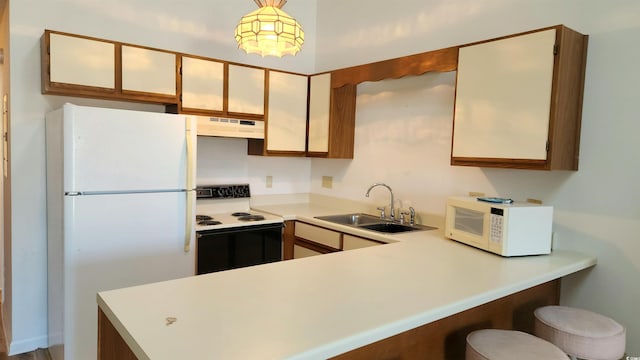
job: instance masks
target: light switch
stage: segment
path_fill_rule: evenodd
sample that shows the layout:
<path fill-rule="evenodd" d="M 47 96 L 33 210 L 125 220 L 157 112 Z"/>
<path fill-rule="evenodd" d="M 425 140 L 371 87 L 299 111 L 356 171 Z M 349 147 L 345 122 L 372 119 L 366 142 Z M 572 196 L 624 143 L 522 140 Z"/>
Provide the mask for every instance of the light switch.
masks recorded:
<path fill-rule="evenodd" d="M 273 180 L 273 176 L 266 176 L 266 188 L 272 188 Z"/>

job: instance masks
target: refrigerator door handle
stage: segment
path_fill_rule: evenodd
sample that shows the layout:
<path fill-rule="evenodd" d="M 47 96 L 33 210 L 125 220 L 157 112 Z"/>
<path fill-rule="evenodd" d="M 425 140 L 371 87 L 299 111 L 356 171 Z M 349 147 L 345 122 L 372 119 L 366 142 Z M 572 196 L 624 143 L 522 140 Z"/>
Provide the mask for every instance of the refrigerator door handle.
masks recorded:
<path fill-rule="evenodd" d="M 193 227 L 193 223 L 195 218 L 193 212 L 193 202 L 194 188 L 193 179 L 194 167 L 193 140 L 194 136 L 191 122 L 192 118 L 187 116 L 185 123 L 185 126 L 187 167 L 186 182 L 187 186 L 186 197 L 186 209 L 184 249 L 185 253 L 190 251 L 191 236 Z"/>
<path fill-rule="evenodd" d="M 193 225 L 194 217 L 192 212 L 193 196 L 194 191 L 189 189 L 186 193 L 186 203 L 187 209 L 186 214 L 186 220 L 184 246 L 184 252 L 187 253 L 190 251 L 191 236 Z"/>

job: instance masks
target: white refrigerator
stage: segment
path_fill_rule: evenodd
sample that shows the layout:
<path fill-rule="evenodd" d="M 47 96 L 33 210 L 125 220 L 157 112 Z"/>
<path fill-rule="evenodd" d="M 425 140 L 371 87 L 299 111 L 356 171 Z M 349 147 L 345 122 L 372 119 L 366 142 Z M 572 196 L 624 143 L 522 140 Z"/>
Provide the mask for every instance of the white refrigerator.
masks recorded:
<path fill-rule="evenodd" d="M 54 360 L 84 360 L 97 358 L 97 315 L 96 292 L 189 276 L 195 274 L 194 235 L 196 123 L 189 116 L 66 105 L 46 115 L 48 250 L 48 332 L 50 351 Z M 148 299 L 155 302 L 163 299 Z"/>

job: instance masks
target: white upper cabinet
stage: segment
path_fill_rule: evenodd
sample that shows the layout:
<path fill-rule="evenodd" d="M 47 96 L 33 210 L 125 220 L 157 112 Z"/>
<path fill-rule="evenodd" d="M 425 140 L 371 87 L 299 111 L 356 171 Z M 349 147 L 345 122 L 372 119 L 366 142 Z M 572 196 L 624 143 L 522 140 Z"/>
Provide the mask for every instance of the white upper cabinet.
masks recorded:
<path fill-rule="evenodd" d="M 329 147 L 330 105 L 331 83 L 331 73 L 310 76 L 309 105 L 309 117 L 308 152 L 328 153 Z"/>
<path fill-rule="evenodd" d="M 267 147 L 267 151 L 304 152 L 306 147 L 307 111 L 307 92 L 308 76 L 285 73 L 276 71 L 269 71 L 269 94 L 266 137 Z"/>
<path fill-rule="evenodd" d="M 452 153 L 454 157 L 509 158 L 546 160 L 546 148 L 548 133 L 554 58 L 555 29 L 460 48 L 459 56 L 455 113 L 454 143 Z"/>
<path fill-rule="evenodd" d="M 111 89 L 115 89 L 115 45 L 112 43 L 80 37 L 51 33 L 49 39 L 50 82 Z"/>
<path fill-rule="evenodd" d="M 176 96 L 176 54 L 174 53 L 148 49 L 144 48 L 124 45 L 122 47 L 122 90 L 139 92 L 171 96 Z"/>
<path fill-rule="evenodd" d="M 182 107 L 186 108 L 216 111 L 223 111 L 224 63 L 216 61 L 202 59 L 192 57 L 182 56 Z"/>
<path fill-rule="evenodd" d="M 265 71 L 264 69 L 235 65 L 230 64 L 228 76 L 228 112 L 233 113 L 260 115 L 264 115 L 265 77 Z"/>
<path fill-rule="evenodd" d="M 563 26 L 558 26 L 467 46 L 459 47 L 452 151 L 451 164 L 456 165 L 521 168 L 547 170 L 577 170 L 579 142 L 587 37 Z"/>

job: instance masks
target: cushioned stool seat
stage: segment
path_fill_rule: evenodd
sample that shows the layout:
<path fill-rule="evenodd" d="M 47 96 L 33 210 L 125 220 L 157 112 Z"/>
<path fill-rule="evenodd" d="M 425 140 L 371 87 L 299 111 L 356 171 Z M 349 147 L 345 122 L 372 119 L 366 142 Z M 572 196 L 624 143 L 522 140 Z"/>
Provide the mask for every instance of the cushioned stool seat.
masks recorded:
<path fill-rule="evenodd" d="M 602 315 L 586 310 L 562 306 L 545 306 L 535 310 L 535 334 L 539 337 L 551 342 L 573 357 L 592 360 L 616 360 L 622 358 L 625 352 L 626 334 L 625 328 L 612 319 Z"/>
<path fill-rule="evenodd" d="M 564 352 L 554 345 L 546 341 L 529 334 L 520 331 L 489 329 L 484 329 L 471 332 L 467 337 L 467 341 L 465 357 L 466 360 L 539 360 L 543 359 L 548 360 L 567 360 L 568 358 Z"/>

